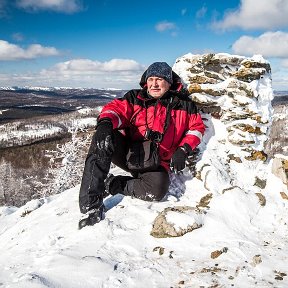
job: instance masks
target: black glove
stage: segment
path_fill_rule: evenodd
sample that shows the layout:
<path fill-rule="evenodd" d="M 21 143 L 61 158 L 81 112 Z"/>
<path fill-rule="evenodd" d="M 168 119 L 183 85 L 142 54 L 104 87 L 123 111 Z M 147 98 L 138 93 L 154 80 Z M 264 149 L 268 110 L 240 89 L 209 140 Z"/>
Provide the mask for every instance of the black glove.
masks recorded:
<path fill-rule="evenodd" d="M 185 162 L 187 158 L 187 153 L 180 147 L 178 147 L 176 151 L 174 153 L 171 160 L 171 170 L 176 173 L 184 169 L 185 167 Z"/>
<path fill-rule="evenodd" d="M 106 119 L 101 121 L 100 121 L 96 128 L 96 131 L 94 135 L 94 142 L 97 149 L 100 154 L 103 150 L 104 152 L 113 153 L 114 151 L 114 146 L 112 136 L 113 130 L 113 126 L 111 121 Z"/>

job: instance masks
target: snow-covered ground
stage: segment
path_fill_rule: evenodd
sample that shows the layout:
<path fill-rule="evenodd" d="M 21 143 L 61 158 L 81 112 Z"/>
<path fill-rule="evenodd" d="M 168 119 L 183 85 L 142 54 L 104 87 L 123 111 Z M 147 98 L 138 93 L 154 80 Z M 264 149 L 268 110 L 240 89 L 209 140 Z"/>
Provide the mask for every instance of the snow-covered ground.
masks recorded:
<path fill-rule="evenodd" d="M 265 205 L 261 204 L 253 191 L 244 191 L 236 188 L 223 194 L 214 195 L 203 217 L 203 226 L 181 237 L 171 238 L 154 238 L 150 234 L 155 217 L 166 207 L 187 205 L 195 207 L 203 196 L 207 195 L 207 190 L 203 189 L 203 183 L 187 174 L 180 176 L 173 175 L 173 184 L 169 194 L 163 202 L 151 203 L 118 195 L 106 198 L 105 203 L 108 210 L 103 221 L 92 227 L 86 227 L 79 231 L 77 226 L 80 215 L 78 207 L 78 198 L 79 186 L 52 197 L 32 201 L 20 208 L 2 207 L 0 222 L 0 241 L 1 245 L 0 272 L 0 287 L 7 287 L 158 287 L 288 287 L 288 231 L 287 227 L 288 211 L 288 200 L 282 198 L 280 192 L 285 191 L 283 183 L 272 174 L 268 175 L 266 188 L 262 192 L 266 199 Z M 218 250 L 225 252 L 215 258 L 210 254 Z M 181 225 L 184 219 L 179 217 L 173 219 Z M 113 173 L 122 173 L 120 169 L 114 168 Z M 247 171 L 237 171 L 245 175 Z"/>
<path fill-rule="evenodd" d="M 160 202 L 148 202 L 119 195 L 109 197 L 104 201 L 107 208 L 105 219 L 96 225 L 78 230 L 78 222 L 81 217 L 78 206 L 79 186 L 50 197 L 29 202 L 21 208 L 9 207 L 0 207 L 0 287 L 19 288 L 49 287 L 54 288 L 94 288 L 141 287 L 170 288 L 227 287 L 260 288 L 271 287 L 288 288 L 288 186 L 271 172 L 273 160 L 265 162 L 256 158 L 252 161 L 245 159 L 247 152 L 241 148 L 251 147 L 257 151 L 262 150 L 265 139 L 264 134 L 253 133 L 253 144 L 235 145 L 227 132 L 226 126 L 227 122 L 205 115 L 207 129 L 200 147 L 200 158 L 197 164 L 197 177 L 192 178 L 191 174 L 187 171 L 182 175 L 171 174 L 171 184 L 167 197 Z M 268 74 L 258 80 L 253 81 L 249 84 L 255 97 L 247 102 L 252 111 L 258 113 L 265 121 L 261 124 L 245 119 L 247 127 L 260 128 L 264 133 L 272 122 L 272 111 L 270 103 L 272 98 L 271 80 Z M 177 206 L 197 207 L 201 214 L 185 213 L 181 214 L 169 213 L 166 218 L 176 226 L 181 228 L 196 221 L 201 227 L 180 237 L 166 238 L 155 238 L 151 234 L 154 221 L 158 214 L 166 208 Z M 225 111 L 237 111 L 238 107 L 229 100 L 224 101 L 219 97 L 220 107 Z M 111 172 L 115 174 L 125 173 L 114 167 Z M 183 65 L 190 62 L 183 60 Z"/>

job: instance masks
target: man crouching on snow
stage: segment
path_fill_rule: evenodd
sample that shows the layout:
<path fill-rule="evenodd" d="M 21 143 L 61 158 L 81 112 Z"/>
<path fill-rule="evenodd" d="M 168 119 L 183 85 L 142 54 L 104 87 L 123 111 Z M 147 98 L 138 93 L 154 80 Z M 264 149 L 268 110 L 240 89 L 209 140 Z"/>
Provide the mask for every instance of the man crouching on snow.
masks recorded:
<path fill-rule="evenodd" d="M 79 196 L 79 204 L 81 213 L 85 214 L 79 223 L 79 229 L 89 225 L 93 225 L 104 218 L 104 208 L 103 199 L 110 194 L 114 196 L 118 193 L 148 201 L 159 201 L 166 195 L 170 183 L 168 173 L 170 169 L 175 172 L 179 172 L 185 168 L 185 161 L 195 147 L 200 143 L 205 127 L 194 103 L 189 99 L 187 90 L 184 90 L 180 78 L 166 62 L 156 62 L 151 64 L 141 77 L 140 85 L 143 89 L 133 90 L 126 93 L 123 98 L 113 100 L 104 106 L 98 118 L 96 130 L 86 159 Z M 111 174 L 107 177 L 111 162 L 129 173 L 133 176 L 115 176 Z"/>

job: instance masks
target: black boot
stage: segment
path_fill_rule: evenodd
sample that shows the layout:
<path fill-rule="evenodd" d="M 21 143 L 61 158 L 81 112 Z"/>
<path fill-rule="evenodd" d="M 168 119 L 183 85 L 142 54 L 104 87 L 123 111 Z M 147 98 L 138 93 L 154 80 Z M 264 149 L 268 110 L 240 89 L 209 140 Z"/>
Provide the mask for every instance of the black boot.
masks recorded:
<path fill-rule="evenodd" d="M 85 227 L 86 226 L 92 226 L 97 223 L 104 219 L 104 204 L 102 204 L 99 208 L 95 208 L 88 211 L 79 222 L 78 227 L 79 230 Z"/>

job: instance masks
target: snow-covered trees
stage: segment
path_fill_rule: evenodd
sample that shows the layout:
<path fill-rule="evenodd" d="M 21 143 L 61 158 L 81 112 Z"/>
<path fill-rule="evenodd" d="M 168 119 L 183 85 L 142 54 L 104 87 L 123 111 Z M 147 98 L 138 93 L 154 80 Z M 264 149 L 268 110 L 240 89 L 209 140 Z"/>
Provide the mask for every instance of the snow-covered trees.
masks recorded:
<path fill-rule="evenodd" d="M 72 136 L 70 141 L 63 144 L 58 144 L 55 151 L 47 151 L 46 155 L 50 160 L 50 165 L 48 173 L 50 181 L 48 181 L 48 186 L 45 190 L 45 193 L 54 194 L 59 193 L 80 183 L 85 159 L 91 139 L 90 134 L 83 131 L 77 127 L 70 131 Z"/>

